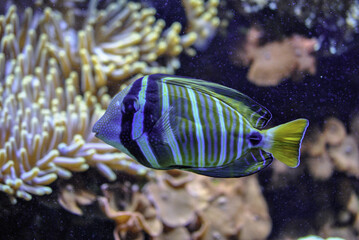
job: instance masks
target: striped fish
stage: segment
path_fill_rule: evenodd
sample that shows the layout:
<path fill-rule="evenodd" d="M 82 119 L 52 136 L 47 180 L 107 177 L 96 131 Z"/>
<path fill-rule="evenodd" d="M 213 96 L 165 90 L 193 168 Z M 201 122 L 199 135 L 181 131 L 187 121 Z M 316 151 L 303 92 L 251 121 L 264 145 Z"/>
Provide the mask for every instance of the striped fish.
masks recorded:
<path fill-rule="evenodd" d="M 263 129 L 271 117 L 271 113 L 264 107 L 238 91 L 216 84 L 200 80 L 163 74 L 156 74 L 142 77 L 138 79 L 114 97 L 105 113 L 94 126 L 93 130 L 98 138 L 127 154 L 145 166 L 156 169 L 181 169 L 213 177 L 240 177 L 255 173 L 266 167 L 273 161 L 273 157 L 291 167 L 299 166 L 300 145 L 309 121 L 305 119 L 299 119 L 267 130 Z"/>

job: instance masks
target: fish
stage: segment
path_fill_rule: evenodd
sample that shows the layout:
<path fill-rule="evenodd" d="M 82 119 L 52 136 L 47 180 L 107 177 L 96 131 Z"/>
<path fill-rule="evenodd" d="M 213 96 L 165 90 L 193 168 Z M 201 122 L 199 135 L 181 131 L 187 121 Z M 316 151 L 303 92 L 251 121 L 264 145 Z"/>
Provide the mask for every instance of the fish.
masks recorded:
<path fill-rule="evenodd" d="M 119 93 L 114 96 L 104 114 L 95 124 L 92 130 L 97 138 L 125 153 L 146 167 L 161 170 L 180 169 L 211 177 L 224 178 L 242 177 L 253 174 L 265 168 L 271 164 L 274 158 L 293 168 L 297 167 L 300 162 L 300 149 L 302 141 L 309 123 L 307 119 L 301 118 L 267 129 L 265 127 L 273 115 L 268 110 L 247 96 L 238 91 L 212 82 L 185 77 L 163 74 L 153 74 L 144 76 L 136 80 Z"/>

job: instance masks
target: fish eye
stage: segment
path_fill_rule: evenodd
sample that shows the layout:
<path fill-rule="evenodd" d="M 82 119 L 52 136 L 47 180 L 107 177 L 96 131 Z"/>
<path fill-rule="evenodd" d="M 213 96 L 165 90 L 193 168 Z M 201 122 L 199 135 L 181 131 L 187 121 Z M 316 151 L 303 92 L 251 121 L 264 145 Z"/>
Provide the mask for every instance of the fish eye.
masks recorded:
<path fill-rule="evenodd" d="M 133 97 L 127 97 L 123 100 L 121 108 L 122 113 L 134 113 L 138 111 L 140 107 L 139 103 L 137 98 Z"/>

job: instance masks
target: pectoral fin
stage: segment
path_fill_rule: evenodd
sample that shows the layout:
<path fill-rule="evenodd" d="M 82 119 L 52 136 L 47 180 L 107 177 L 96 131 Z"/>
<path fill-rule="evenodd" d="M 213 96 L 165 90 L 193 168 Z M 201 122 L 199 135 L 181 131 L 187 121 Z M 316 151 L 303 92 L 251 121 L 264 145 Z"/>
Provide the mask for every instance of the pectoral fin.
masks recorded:
<path fill-rule="evenodd" d="M 157 121 L 152 128 L 146 135 L 150 138 L 151 141 L 155 141 L 159 144 L 166 144 L 170 141 L 170 137 L 177 134 L 179 122 L 175 112 L 175 108 L 171 105 L 162 115 Z"/>

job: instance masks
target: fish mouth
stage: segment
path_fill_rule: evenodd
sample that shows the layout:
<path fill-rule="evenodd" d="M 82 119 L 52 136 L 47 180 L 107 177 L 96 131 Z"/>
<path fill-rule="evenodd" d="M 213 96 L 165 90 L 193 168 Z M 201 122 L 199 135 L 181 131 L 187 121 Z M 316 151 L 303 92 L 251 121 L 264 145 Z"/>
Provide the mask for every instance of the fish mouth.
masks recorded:
<path fill-rule="evenodd" d="M 95 137 L 98 137 L 99 135 L 99 133 L 98 124 L 95 124 L 92 129 L 92 132 L 95 133 Z"/>
<path fill-rule="evenodd" d="M 102 135 L 98 132 L 97 131 L 93 131 L 95 137 L 102 140 L 103 135 Z"/>
<path fill-rule="evenodd" d="M 99 134 L 100 133 L 96 132 L 93 131 L 95 137 L 99 138 Z"/>

